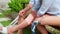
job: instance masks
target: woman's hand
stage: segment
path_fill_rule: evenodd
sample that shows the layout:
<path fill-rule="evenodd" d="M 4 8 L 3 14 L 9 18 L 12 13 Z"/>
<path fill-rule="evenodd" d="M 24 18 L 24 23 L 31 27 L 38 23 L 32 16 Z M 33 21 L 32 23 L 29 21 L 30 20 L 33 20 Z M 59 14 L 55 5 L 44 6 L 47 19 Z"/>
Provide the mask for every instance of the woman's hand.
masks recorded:
<path fill-rule="evenodd" d="M 2 30 L 2 26 L 0 26 L 0 30 Z"/>
<path fill-rule="evenodd" d="M 12 33 L 16 32 L 15 31 L 13 27 L 9 27 L 7 28 L 8 34 Z"/>
<path fill-rule="evenodd" d="M 18 26 L 16 25 L 13 27 L 7 27 L 8 34 L 9 33 L 13 33 L 20 28 L 16 27 Z"/>
<path fill-rule="evenodd" d="M 19 13 L 19 16 L 22 16 L 26 13 L 25 10 L 21 10 Z"/>

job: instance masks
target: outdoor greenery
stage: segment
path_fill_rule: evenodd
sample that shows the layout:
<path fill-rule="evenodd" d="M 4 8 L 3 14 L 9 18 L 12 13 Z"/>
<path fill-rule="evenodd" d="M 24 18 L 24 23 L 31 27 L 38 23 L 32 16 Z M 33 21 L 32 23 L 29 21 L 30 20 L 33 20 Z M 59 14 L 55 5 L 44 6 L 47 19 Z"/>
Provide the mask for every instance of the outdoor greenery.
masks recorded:
<path fill-rule="evenodd" d="M 23 10 L 23 5 L 21 3 L 25 2 L 29 2 L 29 0 L 10 0 L 10 3 L 7 5 L 9 5 L 9 9 L 10 7 L 12 11 L 14 11 L 19 12 L 22 8 Z"/>
<path fill-rule="evenodd" d="M 3 14 L 0 14 L 0 18 L 5 17 L 7 17 Z"/>
<path fill-rule="evenodd" d="M 11 23 L 11 20 L 6 21 L 1 22 L 5 28 L 7 26 Z"/>
<path fill-rule="evenodd" d="M 6 17 L 6 15 L 9 15 L 13 12 L 10 10 L 5 10 L 1 13 L 3 14 L 0 14 L 0 18 Z"/>
<path fill-rule="evenodd" d="M 2 13 L 5 15 L 8 15 L 12 13 L 12 11 L 10 10 L 6 10 Z"/>

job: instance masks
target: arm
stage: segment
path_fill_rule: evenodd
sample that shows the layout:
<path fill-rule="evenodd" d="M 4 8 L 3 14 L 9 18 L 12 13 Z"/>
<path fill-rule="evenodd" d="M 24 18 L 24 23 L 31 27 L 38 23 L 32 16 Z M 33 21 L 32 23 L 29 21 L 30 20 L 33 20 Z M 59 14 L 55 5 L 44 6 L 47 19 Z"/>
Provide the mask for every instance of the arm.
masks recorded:
<path fill-rule="evenodd" d="M 32 8 L 34 4 L 34 0 L 30 0 L 29 4 L 22 10 L 27 11 Z"/>
<path fill-rule="evenodd" d="M 32 8 L 32 15 L 35 17 L 37 17 L 37 12 L 41 6 L 41 0 L 34 0 L 35 2 Z"/>
<path fill-rule="evenodd" d="M 30 0 L 29 5 L 28 3 L 27 7 L 24 8 L 24 9 L 19 12 L 19 15 L 22 16 L 30 9 L 32 8 L 34 4 L 34 0 Z"/>
<path fill-rule="evenodd" d="M 32 8 L 33 6 L 34 5 L 30 3 L 27 5 L 28 6 L 23 9 L 25 12 Z"/>

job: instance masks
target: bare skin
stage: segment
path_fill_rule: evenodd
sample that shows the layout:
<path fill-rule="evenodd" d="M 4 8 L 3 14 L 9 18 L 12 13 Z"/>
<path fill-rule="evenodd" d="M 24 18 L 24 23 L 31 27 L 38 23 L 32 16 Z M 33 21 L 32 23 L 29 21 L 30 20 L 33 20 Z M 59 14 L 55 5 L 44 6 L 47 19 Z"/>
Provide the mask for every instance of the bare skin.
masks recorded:
<path fill-rule="evenodd" d="M 32 8 L 33 4 L 28 4 L 27 7 L 26 7 L 22 10 L 19 12 L 19 16 L 20 16 L 18 20 L 18 24 L 20 24 L 23 20 L 25 18 L 22 17 L 26 12 Z M 16 34 L 22 34 L 22 29 L 18 29 L 18 33 Z"/>
<path fill-rule="evenodd" d="M 34 20 L 37 20 L 40 21 L 40 23 L 41 25 L 53 25 L 56 26 L 57 25 L 57 26 L 60 26 L 60 17 L 57 16 L 43 15 L 42 17 L 39 17 Z M 17 29 L 22 28 L 22 29 L 31 24 L 33 20 L 33 16 L 31 14 L 22 23 L 12 28 L 11 30 L 8 31 L 13 32 L 16 31 Z M 21 27 L 21 26 L 23 26 Z M 12 29 L 13 29 L 13 30 Z M 12 31 L 11 30 L 12 30 Z"/>
<path fill-rule="evenodd" d="M 11 33 L 13 31 L 17 30 L 17 29 L 22 29 L 31 24 L 33 20 L 33 16 L 31 14 L 23 22 L 18 25 L 12 28 L 13 29 L 11 32 L 10 29 L 9 30 Z M 44 34 L 47 33 L 47 32 L 44 27 L 41 28 L 41 27 L 40 28 L 44 30 Z M 43 33 L 43 31 L 40 30 Z M 28 21 L 27 19 L 29 19 Z M 30 18 L 30 19 L 29 18 Z M 22 27 L 21 27 L 22 26 Z M 38 27 L 39 28 L 39 27 Z"/>
<path fill-rule="evenodd" d="M 47 30 L 43 27 L 44 26 L 39 24 L 37 27 L 38 30 L 43 34 L 48 34 Z M 21 21 L 22 22 L 24 18 L 22 17 L 20 17 L 19 20 L 18 24 L 19 22 L 19 25 Z M 21 30 L 22 31 L 23 30 L 19 29 L 20 31 L 16 34 L 22 34 Z"/>
<path fill-rule="evenodd" d="M 60 17 L 56 16 L 44 15 L 41 17 L 35 19 L 38 20 L 42 23 L 39 24 L 44 25 L 49 25 L 56 26 L 60 26 Z"/>
<path fill-rule="evenodd" d="M 34 19 L 40 21 L 40 24 L 43 25 L 52 25 L 57 26 L 55 25 L 60 26 L 60 17 L 56 16 L 44 15 L 42 16 Z M 21 33 L 21 29 L 22 29 L 31 24 L 34 18 L 32 14 L 29 14 L 31 15 L 27 15 L 29 16 L 18 25 L 12 28 L 8 29 L 9 34 L 11 32 L 17 31 L 16 30 L 18 29 L 19 30 L 19 28 Z M 19 15 L 22 16 L 31 8 L 34 6 L 31 4 L 30 3 L 27 7 L 19 12 Z M 41 30 L 39 27 L 36 27 L 40 30 Z M 42 26 L 40 27 L 44 29 Z M 44 30 L 40 31 L 42 32 Z M 19 33 L 19 31 L 17 32 Z M 47 32 L 47 31 L 46 30 L 46 32 Z"/>
<path fill-rule="evenodd" d="M 32 8 L 33 5 L 32 4 L 28 4 L 27 7 L 20 11 L 19 14 L 21 16 L 23 16 L 25 12 L 26 12 L 31 8 Z M 22 34 L 22 30 L 21 29 L 19 30 L 18 28 L 18 33 L 16 34 Z M 18 23 L 18 25 L 21 21 L 19 20 L 22 18 L 19 18 Z M 41 30 L 40 29 L 40 31 L 41 31 Z M 43 32 L 42 31 L 42 33 L 43 33 Z M 47 32 L 46 31 L 46 33 L 47 33 Z"/>
<path fill-rule="evenodd" d="M 25 19 L 23 17 L 19 17 L 18 21 L 18 25 Z M 17 34 L 22 34 L 22 29 L 18 29 L 18 30 Z"/>
<path fill-rule="evenodd" d="M 37 26 L 37 28 L 41 33 L 42 34 L 48 34 L 48 33 L 44 26 L 40 24 Z"/>

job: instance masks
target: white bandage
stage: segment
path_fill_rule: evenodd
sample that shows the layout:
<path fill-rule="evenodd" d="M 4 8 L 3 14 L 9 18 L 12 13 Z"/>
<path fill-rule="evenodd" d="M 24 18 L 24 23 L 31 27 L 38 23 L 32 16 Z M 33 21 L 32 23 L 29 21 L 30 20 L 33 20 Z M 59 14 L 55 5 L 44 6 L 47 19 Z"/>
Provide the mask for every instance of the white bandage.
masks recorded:
<path fill-rule="evenodd" d="M 33 19 L 34 19 L 32 14 L 30 14 L 25 20 L 29 25 Z"/>
<path fill-rule="evenodd" d="M 2 32 L 1 30 L 2 34 L 8 34 L 7 29 L 6 27 L 2 27 Z"/>

